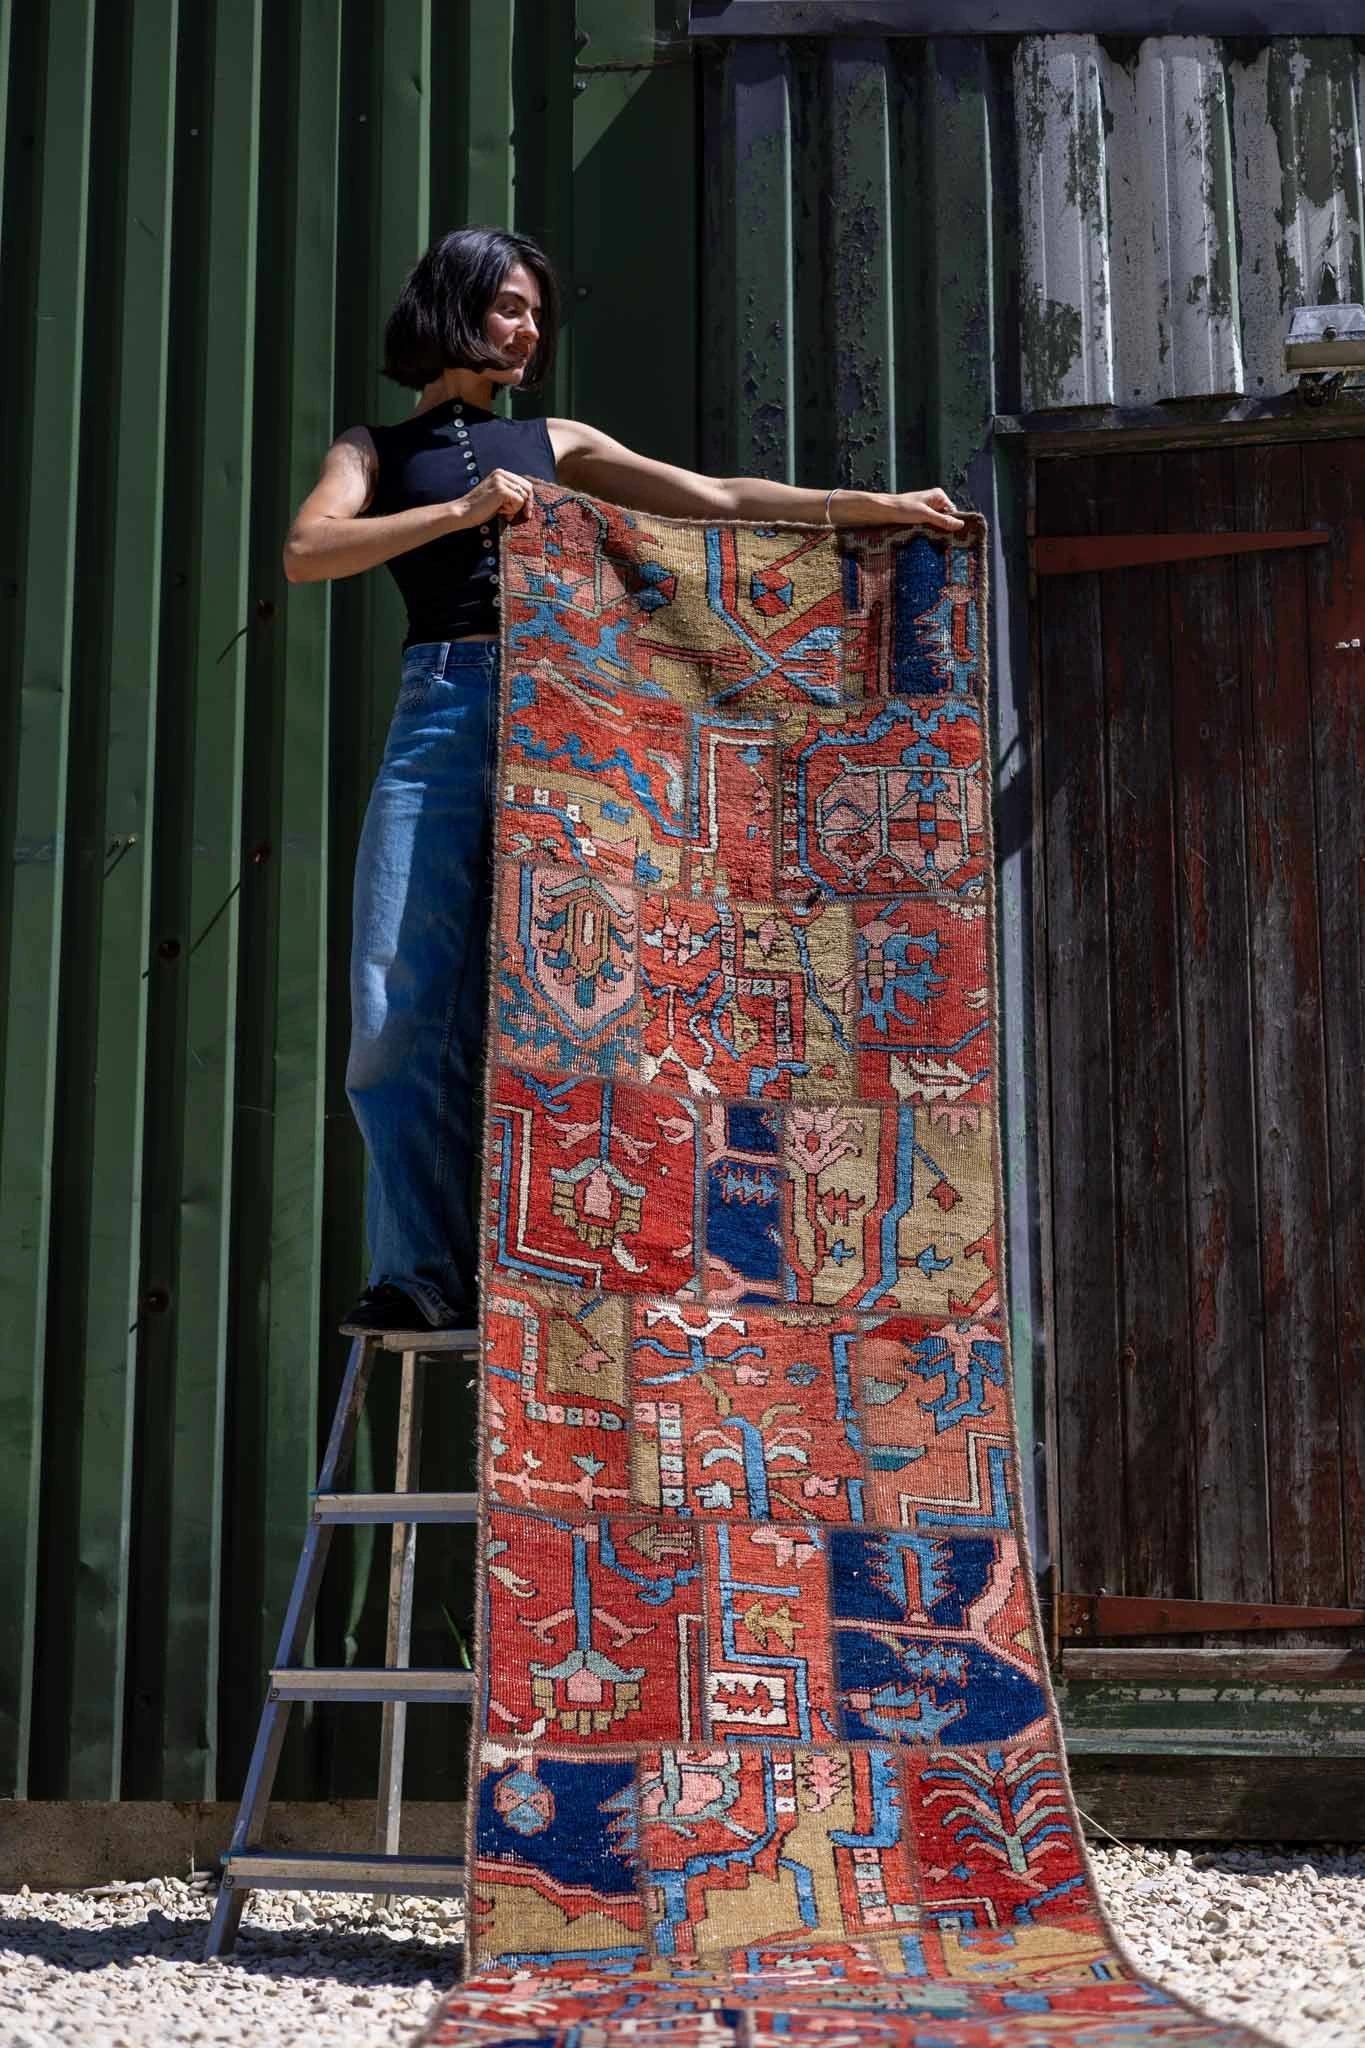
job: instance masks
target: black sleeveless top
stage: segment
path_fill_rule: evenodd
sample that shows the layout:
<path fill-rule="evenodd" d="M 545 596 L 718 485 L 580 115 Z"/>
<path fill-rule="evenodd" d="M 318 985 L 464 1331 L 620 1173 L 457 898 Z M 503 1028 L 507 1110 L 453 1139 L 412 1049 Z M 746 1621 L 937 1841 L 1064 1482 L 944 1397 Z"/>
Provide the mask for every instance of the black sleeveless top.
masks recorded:
<path fill-rule="evenodd" d="M 497 467 L 553 482 L 556 478 L 553 448 L 543 419 L 509 420 L 463 400 L 451 398 L 394 427 L 370 426 L 378 460 L 377 479 L 366 517 L 390 514 L 418 505 L 445 503 L 464 495 L 485 475 Z M 497 536 L 493 522 L 444 535 L 390 559 L 387 564 L 406 603 L 408 620 L 404 646 L 497 631 Z"/>

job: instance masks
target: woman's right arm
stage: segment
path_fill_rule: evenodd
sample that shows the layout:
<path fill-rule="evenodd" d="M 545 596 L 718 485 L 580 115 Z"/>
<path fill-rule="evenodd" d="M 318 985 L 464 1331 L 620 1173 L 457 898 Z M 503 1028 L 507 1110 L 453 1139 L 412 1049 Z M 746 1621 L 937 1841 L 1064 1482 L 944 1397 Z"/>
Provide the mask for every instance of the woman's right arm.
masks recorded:
<path fill-rule="evenodd" d="M 313 582 L 354 575 L 453 531 L 484 523 L 501 514 L 513 517 L 531 495 L 526 479 L 495 469 L 463 498 L 371 518 L 361 518 L 373 495 L 378 460 L 369 430 L 357 426 L 340 435 L 325 456 L 317 484 L 299 507 L 283 548 L 284 575 L 292 583 Z"/>

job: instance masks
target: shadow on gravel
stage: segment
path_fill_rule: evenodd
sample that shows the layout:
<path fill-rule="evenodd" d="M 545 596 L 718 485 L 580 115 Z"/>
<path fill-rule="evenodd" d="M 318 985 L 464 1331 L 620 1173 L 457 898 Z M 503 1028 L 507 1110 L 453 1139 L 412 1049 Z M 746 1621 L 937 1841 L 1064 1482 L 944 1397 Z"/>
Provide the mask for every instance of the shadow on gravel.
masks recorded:
<path fill-rule="evenodd" d="M 401 1985 L 432 1979 L 444 1983 L 457 1981 L 463 1969 L 463 1941 L 453 1936 L 447 1943 L 416 1935 L 390 1937 L 374 1928 L 300 1925 L 287 1929 L 257 1927 L 244 1925 L 232 1956 L 201 1965 L 206 1973 L 237 1973 L 338 1981 L 351 1985 Z M 156 1912 L 122 1926 L 85 1928 L 61 1926 L 47 1918 L 0 1915 L 0 1952 L 29 1957 L 57 1970 L 89 1974 L 151 1957 L 178 1964 L 200 1963 L 207 1921 L 184 1921 Z"/>

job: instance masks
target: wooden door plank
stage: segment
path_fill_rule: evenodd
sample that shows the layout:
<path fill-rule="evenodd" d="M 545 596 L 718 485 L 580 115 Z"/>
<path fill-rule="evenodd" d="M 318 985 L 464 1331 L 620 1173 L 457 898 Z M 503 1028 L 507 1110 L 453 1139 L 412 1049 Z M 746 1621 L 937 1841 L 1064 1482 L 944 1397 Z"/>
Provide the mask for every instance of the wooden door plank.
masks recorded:
<path fill-rule="evenodd" d="M 1172 578 L 1170 606 L 1184 1100 L 1188 1148 L 1187 1175 L 1192 1392 L 1198 1466 L 1198 1593 L 1207 1598 L 1266 1599 L 1273 1592 L 1264 1462 L 1259 1245 L 1252 1115 L 1250 1019 L 1246 983 L 1246 860 L 1243 823 L 1243 748 L 1235 564 L 1218 559 L 1193 565 Z M 1236 526 L 1230 452 L 1172 452 L 1165 459 L 1167 507 L 1172 518 L 1196 517 L 1212 531 Z"/>
<path fill-rule="evenodd" d="M 1341 1518 L 1340 1414 L 1334 1327 L 1315 843 L 1316 832 L 1307 665 L 1306 570 L 1301 557 L 1268 555 L 1243 559 L 1237 569 L 1248 744 L 1246 765 L 1250 970 L 1261 1239 L 1268 1475 L 1275 1599 L 1290 1602 L 1339 1602 L 1345 1595 Z M 1281 526 L 1301 523 L 1301 451 L 1291 446 L 1240 449 L 1234 456 L 1239 526 Z"/>
<path fill-rule="evenodd" d="M 1327 1141 L 1342 1443 L 1347 1603 L 1365 1603 L 1365 1085 L 1365 778 L 1365 441 L 1353 440 L 1303 448 L 1304 516 L 1333 530 L 1332 552 L 1313 557 L 1309 570 L 1308 639 L 1315 796 L 1323 1018 L 1326 1058 Z"/>
<path fill-rule="evenodd" d="M 1168 615 L 1168 570 L 1156 566 L 1100 578 L 1104 658 L 1104 735 L 1109 822 L 1108 863 L 1113 912 L 1110 934 L 1120 1288 L 1118 1365 L 1123 1409 L 1125 1549 L 1123 1578 L 1108 1584 L 1139 1594 L 1193 1596 L 1197 1582 L 1194 1529 L 1196 1486 L 1192 1417 L 1185 1219 L 1185 1162 L 1171 735 L 1171 654 Z M 1161 455 L 1113 457 L 1098 464 L 1098 518 L 1106 534 L 1159 529 L 1166 515 Z"/>
<path fill-rule="evenodd" d="M 1349 1646 L 1332 1648 L 1322 1644 L 1300 1649 L 1271 1645 L 1233 1648 L 1201 1647 L 1168 1643 L 1163 1646 L 1063 1646 L 1061 1653 L 1061 1672 L 1066 1681 L 1175 1682 L 1188 1688 L 1211 1684 L 1257 1683 L 1274 1685 L 1350 1683 L 1356 1689 L 1365 1677 L 1365 1649 Z"/>
<path fill-rule="evenodd" d="M 1102 739 L 1104 700 L 1098 579 L 1086 577 L 1053 582 L 1039 591 L 1039 651 L 1044 835 L 1053 1261 L 1051 1277 L 1059 1509 L 1058 1562 L 1061 1586 L 1120 1585 L 1124 1570 L 1122 1394 L 1118 1371 L 1117 1215 L 1112 1150 L 1107 830 Z M 1096 464 L 1039 464 L 1036 511 L 1040 530 L 1067 531 L 1095 519 Z"/>
<path fill-rule="evenodd" d="M 1126 1842 L 1140 1839 L 1322 1843 L 1339 1837 L 1344 1812 L 1358 1811 L 1365 1796 L 1365 1758 L 1304 1754 L 1302 1742 L 1293 1754 L 1269 1754 L 1252 1740 L 1240 1755 L 1223 1750 L 1213 1767 L 1207 1753 L 1124 1754 L 1117 1744 L 1108 1754 L 1069 1753 L 1069 1774 L 1084 1817 Z"/>

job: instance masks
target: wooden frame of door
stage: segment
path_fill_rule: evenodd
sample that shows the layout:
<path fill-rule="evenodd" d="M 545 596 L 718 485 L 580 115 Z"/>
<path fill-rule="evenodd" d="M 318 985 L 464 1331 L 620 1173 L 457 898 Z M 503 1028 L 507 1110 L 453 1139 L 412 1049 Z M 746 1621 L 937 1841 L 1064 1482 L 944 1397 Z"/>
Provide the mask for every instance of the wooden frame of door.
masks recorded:
<path fill-rule="evenodd" d="M 1313 413 L 1291 401 L 1277 400 L 1258 407 L 1255 419 L 1210 418 L 1207 408 L 1191 417 L 1134 420 L 1124 431 L 1064 418 L 1051 422 L 1000 420 L 995 423 L 1006 447 L 1027 455 L 1027 528 L 1031 541 L 1036 532 L 1039 465 L 1054 459 L 1077 461 L 1080 482 L 1085 458 L 1172 454 L 1263 445 L 1270 448 L 1365 437 L 1365 412 L 1356 407 Z M 1079 1647 L 1058 1658 L 1064 1676 L 1069 1659 L 1074 1676 L 1120 1678 L 1126 1668 L 1134 1676 L 1177 1678 L 1183 1668 L 1189 1677 L 1338 1679 L 1359 1675 L 1360 1636 L 1339 1637 L 1338 1645 L 1259 1646 L 1241 1636 L 1193 1649 L 1155 1639 L 1119 1647 Z M 1052 1591 L 1059 1592 L 1065 1557 L 1059 1456 L 1055 1252 L 1051 1239 L 1054 1214 L 1053 1105 L 1050 1099 L 1052 1035 L 1046 966 L 1048 937 L 1046 885 L 1035 894 L 1037 1073 L 1044 1313 L 1047 1358 L 1042 1419 L 1047 1452 L 1047 1514 L 1055 1539 Z M 1034 858 L 1041 876 L 1046 870 L 1046 733 L 1043 725 L 1041 623 L 1036 575 L 1029 573 L 1030 718 L 1041 763 L 1034 790 Z M 1088 1586 L 1067 1592 L 1112 1593 L 1115 1587 Z M 1219 1626 L 1211 1611 L 1205 1627 Z M 1171 1588 L 1131 1588 L 1168 1593 Z"/>

